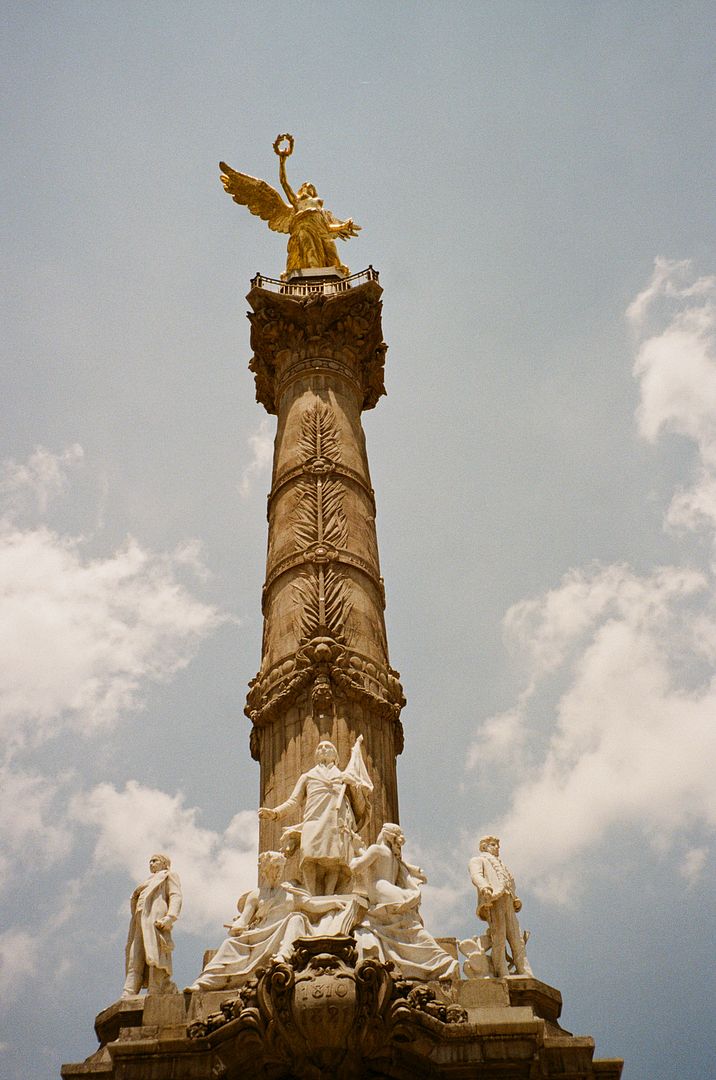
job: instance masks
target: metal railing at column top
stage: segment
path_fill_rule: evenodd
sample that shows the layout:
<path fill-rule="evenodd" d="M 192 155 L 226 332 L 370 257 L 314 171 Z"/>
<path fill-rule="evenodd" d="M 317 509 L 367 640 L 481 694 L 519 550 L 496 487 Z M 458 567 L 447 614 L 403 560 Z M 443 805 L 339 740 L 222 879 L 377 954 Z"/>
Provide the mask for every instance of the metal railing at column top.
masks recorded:
<path fill-rule="evenodd" d="M 325 294 L 330 295 L 347 291 L 354 287 L 373 281 L 377 282 L 380 274 L 370 265 L 364 270 L 342 278 L 332 276 L 320 277 L 298 277 L 288 281 L 270 278 L 258 273 L 251 280 L 251 288 L 260 288 L 286 295 L 304 296 Z"/>

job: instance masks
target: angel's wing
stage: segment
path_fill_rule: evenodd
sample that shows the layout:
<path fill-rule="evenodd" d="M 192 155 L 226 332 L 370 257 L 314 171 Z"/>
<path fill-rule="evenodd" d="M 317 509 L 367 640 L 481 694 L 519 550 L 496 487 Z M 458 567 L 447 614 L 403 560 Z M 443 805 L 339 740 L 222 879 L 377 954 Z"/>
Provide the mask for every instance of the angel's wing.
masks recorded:
<path fill-rule="evenodd" d="M 279 232 L 288 233 L 294 212 L 292 207 L 284 202 L 279 193 L 266 182 L 243 173 L 237 172 L 223 162 L 220 162 L 221 180 L 225 189 L 238 204 L 247 206 L 250 212 L 268 223 L 270 229 Z"/>

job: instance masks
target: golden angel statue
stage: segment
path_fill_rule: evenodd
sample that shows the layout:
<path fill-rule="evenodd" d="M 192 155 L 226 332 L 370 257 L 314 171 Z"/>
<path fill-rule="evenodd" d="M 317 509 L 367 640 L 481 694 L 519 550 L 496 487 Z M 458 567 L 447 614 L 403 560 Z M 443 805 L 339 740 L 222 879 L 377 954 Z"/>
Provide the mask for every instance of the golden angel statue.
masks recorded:
<path fill-rule="evenodd" d="M 335 244 L 336 238 L 346 240 L 357 235 L 359 228 L 350 218 L 341 222 L 324 208 L 322 199 L 318 198 L 315 185 L 304 182 L 296 193 L 291 189 L 286 176 L 286 160 L 293 152 L 294 140 L 291 134 L 281 134 L 274 142 L 273 147 L 280 160 L 279 177 L 288 205 L 274 188 L 264 181 L 236 171 L 220 161 L 221 179 L 225 189 L 238 204 L 247 206 L 250 212 L 267 222 L 271 230 L 289 234 L 285 279 L 294 271 L 311 268 L 333 267 L 343 274 L 349 274 L 348 268 L 341 263 Z"/>

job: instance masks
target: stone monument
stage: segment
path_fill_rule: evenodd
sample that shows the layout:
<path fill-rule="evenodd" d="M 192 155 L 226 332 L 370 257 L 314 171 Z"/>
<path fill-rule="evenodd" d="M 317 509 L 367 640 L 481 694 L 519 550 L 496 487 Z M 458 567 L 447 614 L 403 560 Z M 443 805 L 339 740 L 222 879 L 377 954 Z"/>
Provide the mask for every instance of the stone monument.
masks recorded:
<path fill-rule="evenodd" d="M 513 877 L 499 858 L 499 841 L 490 836 L 470 867 L 487 933 L 462 942 L 466 979 L 460 976 L 456 940 L 435 938 L 423 924 L 420 908 L 424 871 L 402 860 L 403 832 L 399 825 L 396 759 L 404 744 L 400 714 L 405 701 L 398 674 L 390 665 L 383 612 L 386 605 L 375 531 L 375 506 L 360 416 L 385 394 L 380 284 L 372 267 L 351 276 L 339 258 L 334 240 L 355 237 L 358 226 L 330 215 L 310 182 L 292 191 L 285 165 L 295 146 L 292 135 L 277 136 L 280 182 L 288 203 L 269 184 L 220 164 L 225 191 L 275 230 L 289 234 L 287 267 L 279 280 L 256 275 L 248 296 L 257 401 L 277 419 L 268 519 L 266 576 L 261 599 L 264 621 L 260 669 L 250 685 L 245 711 L 251 722 L 250 750 L 260 767 L 259 886 L 241 897 L 226 938 L 181 996 L 163 983 L 139 998 L 136 974 L 125 996 L 98 1015 L 95 1028 L 101 1046 L 86 1062 L 62 1066 L 64 1080 L 93 1076 L 116 1080 L 294 1080 L 438 1077 L 516 1080 L 527 1077 L 620 1080 L 622 1062 L 595 1059 L 593 1039 L 573 1036 L 560 1026 L 561 995 L 533 976 L 526 959 Z"/>

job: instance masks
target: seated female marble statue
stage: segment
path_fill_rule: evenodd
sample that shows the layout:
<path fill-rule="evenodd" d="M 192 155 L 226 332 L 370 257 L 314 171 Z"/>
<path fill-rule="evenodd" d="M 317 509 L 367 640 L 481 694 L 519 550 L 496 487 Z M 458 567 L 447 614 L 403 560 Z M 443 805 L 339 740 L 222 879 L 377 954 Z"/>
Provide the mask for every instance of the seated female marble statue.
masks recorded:
<path fill-rule="evenodd" d="M 421 869 L 403 862 L 401 852 L 405 839 L 399 825 L 385 822 L 375 844 L 350 862 L 354 891 L 364 897 L 369 908 L 354 932 L 361 957 L 375 956 L 384 961 L 392 961 L 406 978 L 426 980 L 454 977 L 458 971 L 458 962 L 441 948 L 424 927 L 419 910 L 421 899 L 420 884 L 428 880 Z"/>
<path fill-rule="evenodd" d="M 188 989 L 192 991 L 222 989 L 241 984 L 254 974 L 256 969 L 273 957 L 282 960 L 286 959 L 296 938 L 314 933 L 345 933 L 342 914 L 345 908 L 344 900 L 337 897 L 313 898 L 305 889 L 283 881 L 287 858 L 279 851 L 266 851 L 259 855 L 259 887 L 242 896 L 238 903 L 239 913 L 229 928 L 229 935 L 194 983 Z"/>

